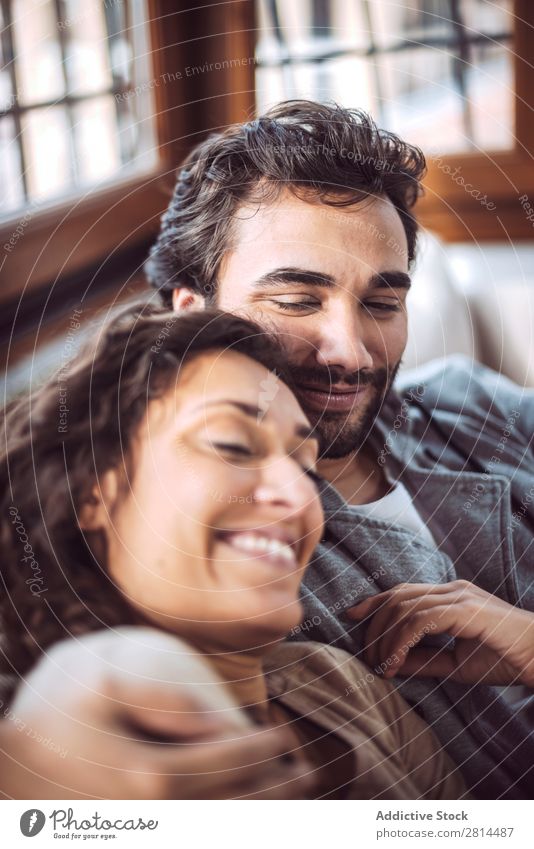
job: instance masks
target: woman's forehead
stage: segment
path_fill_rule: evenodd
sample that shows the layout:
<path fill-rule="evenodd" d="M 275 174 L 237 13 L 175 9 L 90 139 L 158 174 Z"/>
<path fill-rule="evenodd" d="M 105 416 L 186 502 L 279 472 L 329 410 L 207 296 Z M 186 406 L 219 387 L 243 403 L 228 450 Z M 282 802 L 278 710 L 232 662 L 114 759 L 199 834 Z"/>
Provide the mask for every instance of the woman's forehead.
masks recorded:
<path fill-rule="evenodd" d="M 203 405 L 230 402 L 239 403 L 258 410 L 258 419 L 269 418 L 280 418 L 281 422 L 289 416 L 294 424 L 307 424 L 307 420 L 292 392 L 283 381 L 263 365 L 244 354 L 231 350 L 217 350 L 203 353 L 185 365 L 176 386 L 176 394 L 182 409 L 190 411 Z"/>

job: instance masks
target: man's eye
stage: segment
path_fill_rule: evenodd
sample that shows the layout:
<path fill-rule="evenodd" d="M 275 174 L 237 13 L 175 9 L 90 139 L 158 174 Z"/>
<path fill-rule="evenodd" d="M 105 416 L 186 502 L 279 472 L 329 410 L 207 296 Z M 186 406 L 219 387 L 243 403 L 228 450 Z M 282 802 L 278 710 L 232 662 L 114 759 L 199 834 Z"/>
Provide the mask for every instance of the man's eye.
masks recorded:
<path fill-rule="evenodd" d="M 276 299 L 270 299 L 270 303 L 274 304 L 277 307 L 284 311 L 297 312 L 302 312 L 317 309 L 319 305 L 315 302 L 309 302 L 301 301 L 299 302 L 283 301 Z"/>
<path fill-rule="evenodd" d="M 399 312 L 401 308 L 400 302 L 383 302 L 374 301 L 370 302 L 366 302 L 364 306 L 368 310 L 374 310 L 380 312 Z"/>

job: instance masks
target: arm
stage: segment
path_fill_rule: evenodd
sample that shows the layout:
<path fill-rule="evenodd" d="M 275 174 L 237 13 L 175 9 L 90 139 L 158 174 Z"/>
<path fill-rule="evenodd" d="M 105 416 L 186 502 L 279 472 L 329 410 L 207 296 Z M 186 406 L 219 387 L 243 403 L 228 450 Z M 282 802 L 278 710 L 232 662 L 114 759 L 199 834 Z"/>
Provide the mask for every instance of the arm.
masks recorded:
<path fill-rule="evenodd" d="M 309 783 L 304 774 L 307 768 L 283 761 L 284 752 L 291 746 L 282 730 L 257 728 L 233 702 L 204 659 L 178 639 L 151 629 L 122 628 L 112 633 L 101 632 L 57 644 L 26 678 L 0 725 L 0 795 L 4 798 L 114 798 L 137 799 L 160 798 L 289 798 L 305 796 Z"/>

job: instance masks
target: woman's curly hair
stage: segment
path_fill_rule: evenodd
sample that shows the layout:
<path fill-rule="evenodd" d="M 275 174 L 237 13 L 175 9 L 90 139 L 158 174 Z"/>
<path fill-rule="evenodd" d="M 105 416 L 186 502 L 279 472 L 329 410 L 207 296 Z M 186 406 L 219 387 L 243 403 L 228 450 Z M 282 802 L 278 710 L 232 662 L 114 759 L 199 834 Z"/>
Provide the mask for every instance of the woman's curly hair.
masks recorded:
<path fill-rule="evenodd" d="M 407 240 L 409 262 L 415 257 L 417 225 L 412 209 L 420 193 L 426 165 L 422 151 L 389 132 L 378 128 L 371 117 L 361 110 L 303 100 L 282 102 L 252 122 L 234 125 L 202 142 L 190 153 L 179 173 L 173 197 L 162 218 L 160 232 L 145 266 L 148 280 L 159 292 L 165 304 L 170 307 L 173 289 L 186 286 L 206 296 L 209 303 L 215 300 L 218 274 L 223 256 L 232 247 L 233 225 L 238 208 L 244 203 L 270 202 L 285 188 L 306 200 L 317 200 L 332 206 L 344 206 L 360 202 L 370 196 L 386 196 L 393 204 L 402 220 Z"/>
<path fill-rule="evenodd" d="M 23 676 L 52 642 L 93 630 L 141 622 L 141 617 L 126 601 L 108 574 L 105 532 L 83 532 L 77 520 L 82 507 L 94 497 L 95 486 L 108 469 L 118 469 L 123 482 L 119 498 L 126 494 L 133 475 L 131 446 L 151 400 L 161 397 L 173 387 L 183 364 L 207 350 L 231 349 L 250 356 L 291 385 L 284 357 L 276 342 L 252 322 L 213 309 L 179 315 L 146 304 L 128 308 L 101 329 L 97 342 L 54 376 L 33 395 L 15 402 L 3 417 L 0 456 L 1 506 L 0 510 L 1 570 L 0 599 L 0 675 Z"/>

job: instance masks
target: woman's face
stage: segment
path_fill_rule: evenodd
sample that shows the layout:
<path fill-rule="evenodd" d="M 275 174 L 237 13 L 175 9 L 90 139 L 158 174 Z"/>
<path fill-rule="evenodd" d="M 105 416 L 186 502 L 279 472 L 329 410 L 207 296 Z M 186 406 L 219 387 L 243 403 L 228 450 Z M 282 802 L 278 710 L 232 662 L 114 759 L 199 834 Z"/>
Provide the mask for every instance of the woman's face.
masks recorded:
<path fill-rule="evenodd" d="M 306 470 L 315 468 L 317 442 L 309 434 L 309 424 L 291 391 L 265 368 L 239 352 L 217 351 L 199 355 L 182 369 L 175 388 L 162 399 L 151 403 L 133 450 L 135 472 L 126 496 L 107 512 L 110 574 L 124 595 L 151 620 L 207 649 L 254 649 L 284 637 L 303 615 L 297 593 L 306 565 L 321 535 L 323 518 L 316 487 Z"/>

